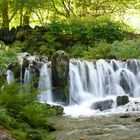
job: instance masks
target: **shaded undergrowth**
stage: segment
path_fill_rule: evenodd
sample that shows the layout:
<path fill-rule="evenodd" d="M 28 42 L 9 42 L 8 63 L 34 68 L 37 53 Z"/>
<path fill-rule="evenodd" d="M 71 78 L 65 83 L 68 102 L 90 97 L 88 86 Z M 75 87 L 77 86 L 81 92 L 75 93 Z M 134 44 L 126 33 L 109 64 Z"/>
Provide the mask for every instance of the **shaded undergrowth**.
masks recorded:
<path fill-rule="evenodd" d="M 48 117 L 52 116 L 57 114 L 57 107 L 52 107 L 48 105 L 39 103 L 37 100 L 37 96 L 38 92 L 36 89 L 32 90 L 32 94 L 29 89 L 28 91 L 27 89 L 25 93 L 25 87 L 18 86 L 18 85 L 14 83 L 5 87 L 1 92 L 0 90 L 0 125 L 2 125 L 6 130 L 10 134 L 17 140 L 47 140 L 51 139 L 48 135 L 49 132 L 55 130 L 52 126 L 48 124 Z"/>

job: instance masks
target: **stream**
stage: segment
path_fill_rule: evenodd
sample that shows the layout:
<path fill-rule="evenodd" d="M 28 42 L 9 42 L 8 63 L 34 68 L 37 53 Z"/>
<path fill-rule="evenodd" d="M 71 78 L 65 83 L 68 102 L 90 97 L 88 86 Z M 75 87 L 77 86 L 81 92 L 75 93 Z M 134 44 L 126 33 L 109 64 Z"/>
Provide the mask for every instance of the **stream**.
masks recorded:
<path fill-rule="evenodd" d="M 49 123 L 55 127 L 56 129 L 56 131 L 51 133 L 53 140 L 140 140 L 140 120 L 137 118 L 140 118 L 140 114 L 119 114 L 115 115 L 109 115 L 103 116 L 105 115 L 90 117 L 84 117 L 74 118 L 62 116 L 58 117 L 54 117 L 49 119 Z M 137 119 L 138 121 L 135 120 Z"/>

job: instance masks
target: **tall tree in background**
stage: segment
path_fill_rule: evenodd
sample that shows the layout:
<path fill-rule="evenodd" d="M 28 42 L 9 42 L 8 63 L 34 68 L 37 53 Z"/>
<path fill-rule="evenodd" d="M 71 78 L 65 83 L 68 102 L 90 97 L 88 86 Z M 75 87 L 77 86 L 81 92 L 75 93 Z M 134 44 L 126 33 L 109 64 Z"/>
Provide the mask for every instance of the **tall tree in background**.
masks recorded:
<path fill-rule="evenodd" d="M 17 11 L 14 10 L 14 12 L 12 7 L 11 9 L 12 4 L 11 3 L 15 1 L 13 0 L 14 1 L 10 0 L 0 0 L 0 9 L 2 21 L 2 27 L 5 28 L 9 29 L 9 25 L 11 21 L 14 17 L 16 15 Z"/>
<path fill-rule="evenodd" d="M 9 26 L 13 18 L 17 20 L 15 21 L 21 24 L 20 25 L 20 26 L 24 26 L 29 25 L 31 17 L 33 19 L 35 14 L 38 18 L 38 20 L 42 26 L 44 25 L 48 17 L 48 20 L 54 19 L 55 20 L 66 18 L 66 19 L 72 17 L 81 17 L 83 18 L 89 16 L 95 18 L 99 16 L 106 16 L 110 17 L 113 15 L 122 15 L 129 9 L 131 9 L 140 1 L 136 0 L 75 0 L 49 0 L 51 1 L 43 0 L 0 0 L 0 10 L 2 25 L 5 28 L 9 28 Z M 17 14 L 16 19 L 15 17 Z M 35 18 L 34 21 L 36 20 Z"/>

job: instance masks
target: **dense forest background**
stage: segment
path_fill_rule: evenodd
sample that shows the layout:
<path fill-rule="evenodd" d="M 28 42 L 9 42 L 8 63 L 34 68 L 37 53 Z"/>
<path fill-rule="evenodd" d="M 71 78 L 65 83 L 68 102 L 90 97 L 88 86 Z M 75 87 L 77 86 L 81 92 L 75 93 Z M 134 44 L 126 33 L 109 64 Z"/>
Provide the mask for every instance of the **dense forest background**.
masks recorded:
<path fill-rule="evenodd" d="M 140 59 L 140 37 L 137 30 L 133 28 L 126 22 L 128 16 L 133 17 L 135 13 L 140 13 L 140 0 L 0 0 L 0 87 L 4 87 L 0 92 L 0 129 L 9 133 L 10 135 L 18 140 L 43 140 L 50 139 L 48 133 L 55 130 L 48 122 L 48 117 L 58 115 L 62 115 L 63 111 L 62 107 L 52 107 L 48 105 L 38 103 L 37 93 L 41 92 L 33 88 L 31 95 L 29 89 L 19 85 L 19 81 L 17 81 L 11 85 L 6 84 L 6 73 L 8 64 L 12 63 L 17 65 L 17 54 L 20 52 L 28 52 L 32 54 L 39 54 L 51 57 L 56 50 L 63 50 L 67 52 L 71 58 L 96 59 L 113 59 L 111 58 L 123 60 L 134 58 Z"/>
<path fill-rule="evenodd" d="M 137 0 L 76 0 L 78 1 L 70 0 L 49 0 L 51 1 L 43 0 L 0 0 L 0 23 L 1 27 L 0 32 L 0 40 L 12 48 L 19 48 L 23 51 L 32 53 L 36 52 L 42 54 L 51 56 L 55 51 L 60 49 L 64 50 L 70 54 L 70 57 L 80 57 L 88 59 L 111 58 L 121 59 L 134 58 L 139 58 L 139 54 L 137 50 L 139 50 L 139 34 L 136 34 L 137 30 L 128 25 L 127 17 L 133 17 L 137 13 L 138 15 L 140 8 L 140 2 Z M 135 23 L 137 21 L 132 21 Z"/>

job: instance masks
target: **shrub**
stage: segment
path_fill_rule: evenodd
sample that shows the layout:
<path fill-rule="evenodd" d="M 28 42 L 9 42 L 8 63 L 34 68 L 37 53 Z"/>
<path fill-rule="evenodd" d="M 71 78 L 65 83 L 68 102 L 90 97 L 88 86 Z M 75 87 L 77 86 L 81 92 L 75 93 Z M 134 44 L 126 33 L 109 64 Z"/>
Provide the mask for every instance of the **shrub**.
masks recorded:
<path fill-rule="evenodd" d="M 120 41 L 115 41 L 112 45 L 112 52 L 111 50 L 112 56 L 113 54 L 116 58 L 124 60 L 134 58 L 138 58 L 136 59 L 140 58 L 140 40 L 126 40 L 119 42 Z"/>
<path fill-rule="evenodd" d="M 101 58 L 103 59 L 107 59 L 108 57 L 108 59 L 113 57 L 111 54 L 112 45 L 105 42 L 102 42 L 98 44 L 97 45 L 96 47 L 92 47 L 91 49 L 91 46 L 87 52 L 85 52 L 85 54 L 84 58 L 89 59 L 101 59 Z"/>
<path fill-rule="evenodd" d="M 84 57 L 84 53 L 86 49 L 86 46 L 81 44 L 82 45 L 79 44 L 77 44 L 73 46 L 69 49 L 69 53 L 70 57 L 75 58 L 80 58 Z"/>
<path fill-rule="evenodd" d="M 21 114 L 24 120 L 25 121 L 29 123 L 31 127 L 36 128 L 42 128 L 47 129 L 48 127 L 47 119 L 48 117 L 47 111 L 45 105 L 38 103 L 34 102 L 36 103 L 31 103 L 27 105 L 26 105 Z"/>
<path fill-rule="evenodd" d="M 11 84 L 5 87 L 0 93 L 0 105 L 3 106 L 9 111 L 10 115 L 15 116 L 15 117 L 19 115 L 19 114 L 23 109 L 24 107 L 30 103 L 35 101 L 37 98 L 37 92 L 34 92 L 30 93 L 30 90 L 25 89 L 25 87 L 20 86 L 15 83 L 14 83 L 12 84 Z M 23 92 L 26 91 L 25 93 Z M 28 93 L 26 92 L 29 91 Z"/>

